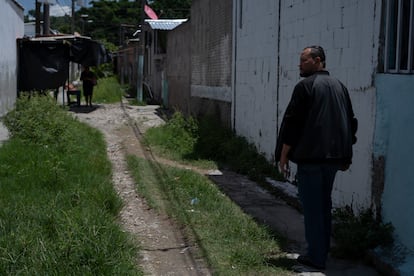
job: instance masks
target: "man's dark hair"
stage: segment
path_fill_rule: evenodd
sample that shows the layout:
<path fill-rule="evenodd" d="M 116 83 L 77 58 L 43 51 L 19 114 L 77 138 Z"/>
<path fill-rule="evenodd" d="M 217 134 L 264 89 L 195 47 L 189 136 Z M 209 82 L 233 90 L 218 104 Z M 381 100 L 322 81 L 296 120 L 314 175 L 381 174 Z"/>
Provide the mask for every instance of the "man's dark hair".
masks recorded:
<path fill-rule="evenodd" d="M 310 54 L 312 58 L 320 57 L 321 61 L 323 65 L 323 68 L 325 68 L 326 64 L 325 58 L 325 54 L 324 49 L 320 46 L 316 45 L 312 45 L 312 46 L 305 47 L 304 49 L 308 49 L 307 48 L 311 49 Z"/>

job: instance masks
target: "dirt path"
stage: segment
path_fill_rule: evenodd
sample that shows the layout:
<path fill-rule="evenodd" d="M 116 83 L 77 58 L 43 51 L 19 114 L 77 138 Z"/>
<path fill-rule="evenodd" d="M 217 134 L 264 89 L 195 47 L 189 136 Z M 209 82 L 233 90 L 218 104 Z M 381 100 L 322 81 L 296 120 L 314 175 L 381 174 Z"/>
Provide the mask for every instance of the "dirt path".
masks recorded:
<path fill-rule="evenodd" d="M 168 217 L 159 214 L 148 207 L 145 201 L 136 191 L 134 182 L 127 169 L 125 158 L 126 153 L 146 158 L 148 156 L 138 139 L 140 134 L 145 132 L 147 128 L 164 123 L 156 113 L 156 106 L 139 107 L 116 104 L 100 105 L 92 110 L 85 107 L 81 107 L 73 110 L 76 117 L 101 131 L 104 135 L 107 143 L 107 153 L 113 167 L 113 182 L 116 190 L 125 203 L 120 215 L 123 227 L 135 237 L 141 248 L 140 254 L 137 258 L 137 263 L 141 265 L 147 275 L 212 275 L 203 260 L 195 257 L 197 250 L 196 246 L 187 241 L 177 226 Z"/>

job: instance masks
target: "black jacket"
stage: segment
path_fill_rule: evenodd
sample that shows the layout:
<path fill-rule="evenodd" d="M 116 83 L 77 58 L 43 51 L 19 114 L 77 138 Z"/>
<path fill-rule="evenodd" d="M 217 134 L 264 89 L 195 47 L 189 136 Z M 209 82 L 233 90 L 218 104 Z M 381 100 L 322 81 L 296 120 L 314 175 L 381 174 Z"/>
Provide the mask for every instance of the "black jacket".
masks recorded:
<path fill-rule="evenodd" d="M 277 143 L 275 155 L 276 161 L 280 160 L 281 149 L 283 144 L 291 145 L 291 149 L 288 156 L 290 160 L 296 163 L 327 163 L 350 164 L 352 157 L 352 145 L 356 142 L 357 120 L 354 115 L 349 95 L 345 86 L 338 80 L 329 76 L 328 71 L 320 71 L 307 78 L 302 80 L 295 86 L 292 97 L 285 113 L 281 126 Z"/>

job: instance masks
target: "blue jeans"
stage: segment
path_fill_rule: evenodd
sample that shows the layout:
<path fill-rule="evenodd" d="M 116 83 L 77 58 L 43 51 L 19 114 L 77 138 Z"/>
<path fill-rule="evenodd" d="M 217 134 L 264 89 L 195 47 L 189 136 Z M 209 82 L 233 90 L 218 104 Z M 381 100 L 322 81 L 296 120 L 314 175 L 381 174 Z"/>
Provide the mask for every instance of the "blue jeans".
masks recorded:
<path fill-rule="evenodd" d="M 298 164 L 298 172 L 297 172 L 299 196 L 303 206 L 305 231 L 305 235 L 308 246 L 308 256 L 313 263 L 320 266 L 325 266 L 330 247 L 331 225 L 332 218 L 331 211 L 332 206 L 331 193 L 336 173 L 338 169 L 338 165 L 328 164 Z"/>

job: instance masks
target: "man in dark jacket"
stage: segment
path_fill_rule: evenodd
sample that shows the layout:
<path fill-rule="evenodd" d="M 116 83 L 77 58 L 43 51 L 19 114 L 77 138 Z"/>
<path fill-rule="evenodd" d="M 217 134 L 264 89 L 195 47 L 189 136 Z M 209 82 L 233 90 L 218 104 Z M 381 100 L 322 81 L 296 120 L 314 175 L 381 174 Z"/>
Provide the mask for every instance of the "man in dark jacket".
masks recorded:
<path fill-rule="evenodd" d="M 300 77 L 306 77 L 295 86 L 291 99 L 284 116 L 280 131 L 276 153 L 276 158 L 279 162 L 279 169 L 286 177 L 289 173 L 289 160 L 297 164 L 297 175 L 299 196 L 303 206 L 304 213 L 305 233 L 308 246 L 307 255 L 302 255 L 297 258 L 299 263 L 318 269 L 325 269 L 327 257 L 330 245 L 331 225 L 331 211 L 332 205 L 331 194 L 335 176 L 338 170 L 346 170 L 351 163 L 352 155 L 352 146 L 356 141 L 357 120 L 355 119 L 353 109 L 347 89 L 340 81 L 330 76 L 329 72 L 325 70 L 325 54 L 323 48 L 319 46 L 308 46 L 302 52 L 300 58 Z"/>

